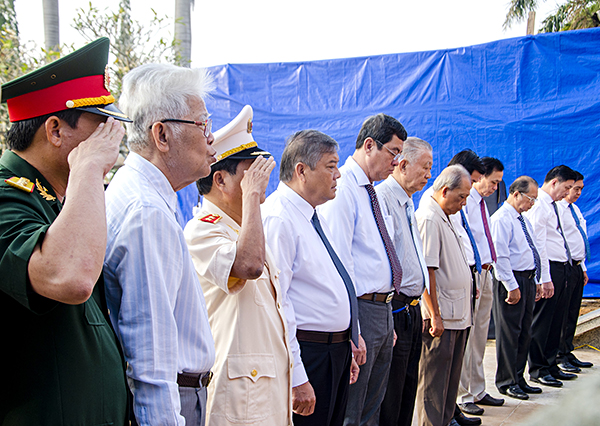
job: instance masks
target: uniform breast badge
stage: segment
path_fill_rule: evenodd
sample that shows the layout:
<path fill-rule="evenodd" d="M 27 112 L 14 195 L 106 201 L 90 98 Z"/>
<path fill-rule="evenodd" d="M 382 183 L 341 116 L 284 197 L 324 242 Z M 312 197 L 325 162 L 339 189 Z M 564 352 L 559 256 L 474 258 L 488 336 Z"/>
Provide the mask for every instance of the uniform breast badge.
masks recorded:
<path fill-rule="evenodd" d="M 31 193 L 34 189 L 34 184 L 28 179 L 24 177 L 13 177 L 9 179 L 5 179 L 5 183 L 20 190 Z"/>
<path fill-rule="evenodd" d="M 221 220 L 222 218 L 221 216 L 214 214 L 209 214 L 205 216 L 198 219 L 204 222 L 215 224 Z"/>
<path fill-rule="evenodd" d="M 56 197 L 52 196 L 53 195 L 48 194 L 47 189 L 42 185 L 41 184 L 37 178 L 36 180 L 36 187 L 37 189 L 40 193 L 43 198 L 47 201 L 52 201 L 56 200 Z"/>

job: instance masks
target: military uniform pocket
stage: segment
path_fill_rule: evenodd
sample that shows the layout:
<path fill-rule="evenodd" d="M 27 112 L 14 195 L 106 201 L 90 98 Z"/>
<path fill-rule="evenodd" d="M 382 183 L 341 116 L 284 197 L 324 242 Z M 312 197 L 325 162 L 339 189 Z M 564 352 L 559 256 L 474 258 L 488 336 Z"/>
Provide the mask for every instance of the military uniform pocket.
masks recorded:
<path fill-rule="evenodd" d="M 229 421 L 239 423 L 263 420 L 272 414 L 271 406 L 273 387 L 276 381 L 276 368 L 274 356 L 267 354 L 240 354 L 238 355 L 229 355 L 227 359 L 227 372 L 229 380 L 227 384 L 226 409 L 226 416 Z"/>

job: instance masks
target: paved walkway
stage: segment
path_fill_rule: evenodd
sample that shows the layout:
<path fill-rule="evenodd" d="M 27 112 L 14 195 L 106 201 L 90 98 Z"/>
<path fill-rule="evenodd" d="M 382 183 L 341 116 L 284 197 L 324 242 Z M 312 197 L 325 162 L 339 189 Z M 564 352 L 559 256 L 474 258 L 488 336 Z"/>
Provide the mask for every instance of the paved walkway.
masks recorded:
<path fill-rule="evenodd" d="M 600 372 L 600 352 L 589 348 L 578 349 L 574 352 L 580 360 L 593 362 L 594 366 L 589 369 L 583 369 L 578 378 L 572 381 L 565 381 L 563 388 L 554 388 L 541 385 L 544 393 L 536 395 L 530 395 L 530 400 L 522 401 L 504 396 L 497 391 L 494 382 L 496 367 L 496 349 L 494 340 L 488 340 L 484 361 L 484 368 L 486 379 L 486 389 L 493 397 L 502 397 L 506 400 L 502 407 L 482 407 L 486 410 L 481 417 L 483 426 L 520 425 L 527 425 L 529 416 L 546 406 L 555 406 L 560 403 L 561 399 L 580 383 L 590 376 L 598 376 Z M 594 395 L 590 400 L 600 404 L 599 395 Z M 413 419 L 413 426 L 418 425 L 415 412 Z M 529 379 L 527 372 L 524 378 Z M 541 386 L 533 383 L 529 384 L 536 386 Z M 600 418 L 597 423 L 600 425 Z"/>

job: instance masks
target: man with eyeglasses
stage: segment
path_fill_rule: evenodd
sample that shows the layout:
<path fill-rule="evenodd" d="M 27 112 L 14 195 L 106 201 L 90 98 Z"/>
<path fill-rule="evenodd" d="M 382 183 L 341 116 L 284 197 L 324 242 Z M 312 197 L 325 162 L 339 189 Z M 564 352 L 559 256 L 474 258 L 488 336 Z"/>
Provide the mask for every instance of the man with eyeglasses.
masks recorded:
<path fill-rule="evenodd" d="M 358 381 L 351 385 L 344 425 L 372 425 L 378 423 L 380 408 L 386 389 L 392 355 L 394 336 L 391 303 L 395 289 L 399 289 L 402 279 L 402 270 L 388 231 L 391 227 L 391 219 L 383 215 L 373 184 L 388 177 L 393 171 L 401 154 L 403 143 L 407 136 L 405 128 L 393 117 L 381 113 L 365 119 L 357 138 L 355 151 L 340 169 L 341 176 L 338 180 L 336 197 L 322 205 L 319 210 L 330 228 L 334 247 L 355 286 L 358 303 L 359 319 L 362 337 L 358 348 L 353 347 L 354 356 L 361 368 Z"/>
<path fill-rule="evenodd" d="M 567 166 L 561 165 L 555 167 L 548 172 L 538 194 L 538 198 L 533 207 L 525 214 L 531 223 L 538 246 L 541 264 L 542 297 L 535 303 L 532 326 L 532 340 L 530 345 L 528 361 L 530 378 L 534 382 L 547 386 L 562 387 L 562 380 L 571 380 L 577 378 L 576 374 L 561 371 L 556 363 L 567 300 L 567 283 L 571 266 L 573 262 L 572 254 L 563 228 L 564 216 L 556 203 L 566 196 L 577 178 L 577 174 Z"/>
<path fill-rule="evenodd" d="M 524 372 L 531 339 L 531 327 L 535 301 L 541 297 L 541 285 L 539 281 L 541 274 L 541 267 L 539 249 L 531 224 L 522 214 L 533 206 L 538 195 L 538 183 L 528 176 L 520 176 L 509 186 L 509 196 L 506 201 L 491 218 L 491 231 L 497 258 L 493 273 L 493 311 L 495 320 L 497 364 L 495 383 L 500 393 L 519 400 L 528 400 L 530 394 L 542 393 L 541 388 L 528 385 L 524 377 Z"/>
<path fill-rule="evenodd" d="M 139 424 L 182 425 L 203 425 L 205 420 L 206 388 L 210 382 L 215 353 L 204 297 L 184 236 L 182 218 L 178 215 L 176 191 L 209 174 L 211 164 L 215 161 L 210 121 L 203 99 L 213 82 L 204 70 L 179 67 L 165 64 L 150 64 L 136 68 L 124 77 L 120 105 L 131 114 L 133 123 L 127 127 L 130 152 L 123 167 L 117 172 L 106 192 L 107 207 L 108 239 L 105 262 L 106 292 L 111 320 L 123 347 L 128 366 L 127 374 L 133 398 L 135 416 Z"/>
<path fill-rule="evenodd" d="M 568 287 L 568 306 L 562 331 L 558 357 L 559 367 L 566 372 L 579 373 L 582 368 L 589 368 L 593 366 L 592 362 L 580 361 L 572 352 L 574 348 L 573 341 L 579 315 L 584 286 L 588 283 L 587 269 L 584 261 L 591 259 L 590 246 L 587 234 L 586 222 L 579 208 L 575 203 L 581 195 L 584 185 L 584 176 L 576 171 L 577 177 L 573 186 L 565 198 L 558 203 L 561 208 L 565 236 L 571 250 L 573 261 L 570 269 Z"/>

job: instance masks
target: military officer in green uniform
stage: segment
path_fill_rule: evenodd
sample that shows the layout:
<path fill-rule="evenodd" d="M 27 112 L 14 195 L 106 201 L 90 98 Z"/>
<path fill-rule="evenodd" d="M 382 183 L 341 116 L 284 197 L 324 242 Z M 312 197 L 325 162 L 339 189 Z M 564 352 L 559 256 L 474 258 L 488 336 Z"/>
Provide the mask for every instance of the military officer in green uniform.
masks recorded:
<path fill-rule="evenodd" d="M 103 178 L 115 163 L 124 129 L 118 120 L 128 120 L 113 104 L 114 99 L 108 90 L 105 72 L 110 41 L 104 37 L 48 65 L 2 86 L 2 102 L 7 102 L 12 125 L 7 136 L 8 149 L 0 160 L 0 316 L 3 362 L 0 367 L 0 425 L 124 425 L 127 420 L 127 391 L 123 359 L 114 333 L 109 322 L 103 290 L 102 266 L 106 243 L 106 225 L 103 186 Z"/>

